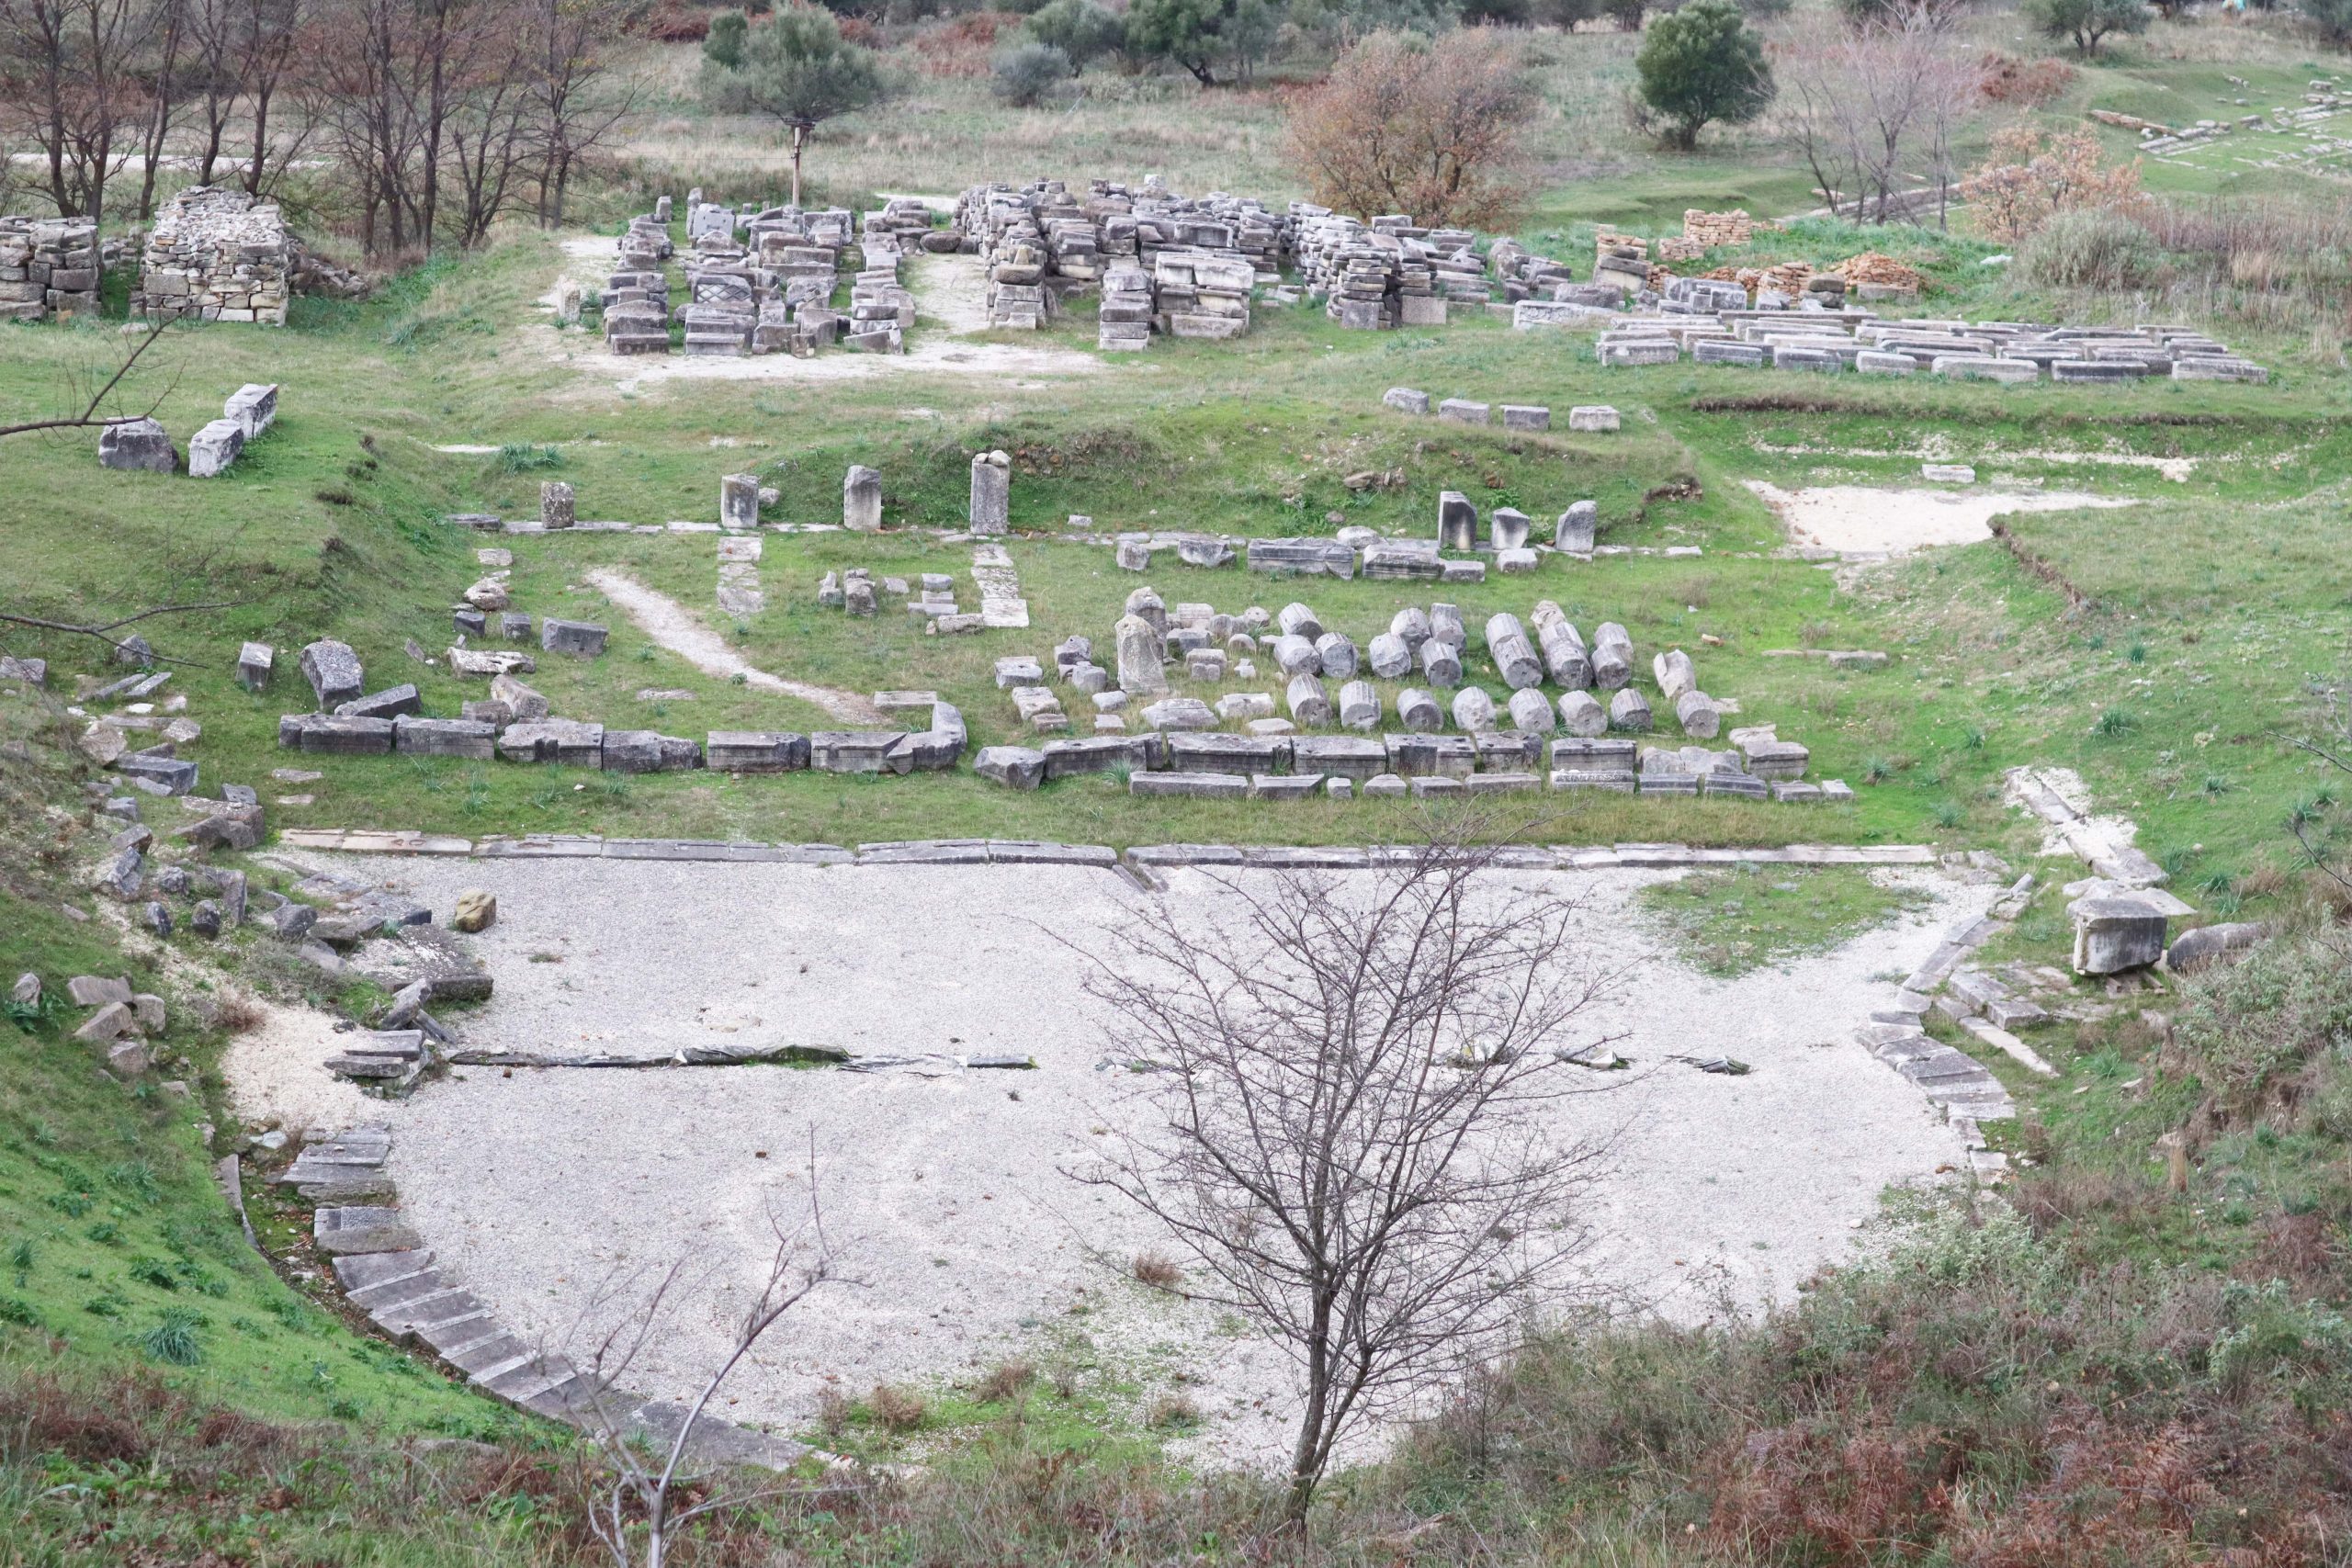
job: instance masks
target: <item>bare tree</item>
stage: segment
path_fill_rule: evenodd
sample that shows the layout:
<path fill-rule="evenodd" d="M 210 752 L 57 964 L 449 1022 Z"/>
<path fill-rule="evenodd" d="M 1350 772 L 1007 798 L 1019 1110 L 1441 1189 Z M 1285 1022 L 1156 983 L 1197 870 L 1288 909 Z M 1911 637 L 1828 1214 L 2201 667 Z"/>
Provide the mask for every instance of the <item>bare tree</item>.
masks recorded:
<path fill-rule="evenodd" d="M 299 128 L 289 141 L 274 112 L 301 39 L 313 21 L 314 0 L 186 0 L 190 62 L 204 140 L 198 155 L 197 184 L 212 185 L 224 162 L 233 167 L 239 161 L 229 152 L 227 139 L 240 114 L 250 122 L 251 140 L 239 181 L 250 194 L 260 195 L 297 152 L 308 131 Z"/>
<path fill-rule="evenodd" d="M 1090 976 L 1088 992 L 1109 1008 L 1117 1048 L 1165 1071 L 1148 1096 L 1157 1127 L 1122 1140 L 1101 1166 L 1073 1174 L 1115 1190 L 1172 1231 L 1210 1276 L 1202 1296 L 1239 1313 L 1291 1352 L 1302 1370 L 1304 1400 L 1290 1470 L 1287 1514 L 1302 1521 L 1341 1438 L 1367 1415 L 1398 1407 L 1497 1351 L 1513 1323 L 1560 1293 L 1563 1268 L 1584 1245 L 1575 1202 L 1600 1156 L 1597 1144 L 1562 1137 L 1539 1113 L 1592 1088 L 1563 1068 L 1563 1058 L 1601 1043 L 1569 1040 L 1578 1016 L 1611 982 L 1589 964 L 1577 901 L 1497 885 L 1497 849 L 1468 842 L 1475 822 L 1396 856 L 1385 871 L 1349 883 L 1287 874 L 1271 885 L 1222 880 L 1218 908 L 1186 910 L 1164 900 L 1139 916 Z"/>
<path fill-rule="evenodd" d="M 590 1482 L 589 1524 L 618 1568 L 663 1568 L 669 1549 L 695 1520 L 717 1509 L 748 1505 L 763 1494 L 743 1495 L 714 1484 L 691 1502 L 679 1502 L 685 1481 L 704 1479 L 692 1466 L 695 1436 L 721 1384 L 776 1323 L 833 1273 L 817 1195 L 812 1131 L 808 1217 L 792 1230 L 772 1221 L 776 1244 L 760 1290 L 736 1324 L 729 1351 L 701 1385 L 665 1448 L 648 1451 L 612 1399 L 601 1393 L 590 1402 L 588 1432 L 605 1470 Z M 639 1359 L 668 1318 L 673 1296 L 686 1269 L 682 1261 L 660 1272 L 638 1305 L 601 1336 L 591 1357 L 590 1372 L 599 1389 L 609 1389 Z M 592 1313 L 644 1282 L 638 1275 L 601 1295 Z"/>
<path fill-rule="evenodd" d="M 0 122 L 32 144 L 45 166 L 47 194 L 61 216 L 101 216 L 107 186 L 135 150 L 135 128 L 147 111 L 147 91 L 137 68 L 156 16 L 147 0 L 0 0 Z"/>
<path fill-rule="evenodd" d="M 1897 0 L 1847 23 L 1829 11 L 1809 12 L 1796 23 L 1775 62 L 1793 138 L 1831 209 L 1861 224 L 1916 218 L 1912 197 L 1922 163 L 1941 221 L 1954 180 L 1950 147 L 1954 130 L 1981 98 L 1984 69 L 1954 36 L 1954 8 L 1928 0 Z"/>
<path fill-rule="evenodd" d="M 581 163 L 595 152 L 636 107 L 635 84 L 615 82 L 607 45 L 622 32 L 618 0 L 537 0 L 533 38 L 537 69 L 531 85 L 537 138 L 537 216 L 543 226 L 561 226 L 567 192 Z"/>

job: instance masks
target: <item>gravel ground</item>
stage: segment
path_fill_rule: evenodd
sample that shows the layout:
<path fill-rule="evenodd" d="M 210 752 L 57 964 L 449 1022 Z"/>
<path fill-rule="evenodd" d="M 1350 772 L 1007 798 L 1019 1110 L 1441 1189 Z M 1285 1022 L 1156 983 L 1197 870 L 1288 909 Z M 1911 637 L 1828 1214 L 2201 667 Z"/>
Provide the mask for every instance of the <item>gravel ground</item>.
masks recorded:
<path fill-rule="evenodd" d="M 1093 1152 L 1139 1080 L 1111 1064 L 1098 1016 L 1078 989 L 1088 947 L 1147 896 L 1113 873 L 1043 867 L 808 867 L 577 860 L 447 862 L 290 857 L 410 886 L 444 919 L 461 887 L 496 892 L 502 919 L 479 942 L 499 980 L 496 999 L 461 1023 L 469 1045 L 655 1055 L 718 1040 L 835 1043 L 863 1053 L 1027 1053 L 1039 1070 L 865 1074 L 768 1066 L 599 1071 L 467 1068 L 381 1111 L 396 1129 L 392 1164 L 405 1207 L 445 1260 L 521 1330 L 560 1344 L 616 1311 L 611 1290 L 626 1272 L 688 1260 L 692 1283 L 633 1383 L 674 1397 L 718 1357 L 726 1328 L 773 1252 L 770 1215 L 800 1216 L 812 1137 L 828 1232 L 844 1277 L 799 1310 L 729 1386 L 731 1418 L 804 1427 L 825 1383 L 859 1396 L 879 1382 L 953 1380 L 1012 1354 L 1108 1364 L 1151 1400 L 1183 1380 L 1209 1419 L 1189 1447 L 1203 1462 L 1280 1463 L 1289 1415 L 1287 1362 L 1208 1310 L 1145 1291 L 1124 1275 L 1136 1252 L 1162 1245 L 1142 1219 L 1061 1173 Z M 1577 875 L 1597 946 L 1626 981 L 1590 1021 L 1637 1065 L 1611 1092 L 1569 1102 L 1562 1132 L 1613 1137 L 1608 1173 L 1589 1198 L 1592 1279 L 1632 1304 L 1687 1321 L 1789 1296 L 1802 1278 L 1846 1255 L 1883 1190 L 1962 1163 L 1962 1145 L 1913 1089 L 1850 1037 L 1951 920 L 1981 911 L 1991 891 L 1911 873 L 1935 904 L 1824 956 L 1723 982 L 1681 966 L 1626 909 L 1638 886 L 1673 872 Z M 232 1060 L 232 1071 L 321 1075 L 317 1053 L 256 1052 Z M 1665 1058 L 1725 1053 L 1754 1066 L 1748 1077 L 1709 1076 Z M 240 1095 L 291 1105 L 307 1098 L 286 1085 L 243 1085 Z M 1178 873 L 1171 897 L 1214 898 L 1205 877 Z"/>

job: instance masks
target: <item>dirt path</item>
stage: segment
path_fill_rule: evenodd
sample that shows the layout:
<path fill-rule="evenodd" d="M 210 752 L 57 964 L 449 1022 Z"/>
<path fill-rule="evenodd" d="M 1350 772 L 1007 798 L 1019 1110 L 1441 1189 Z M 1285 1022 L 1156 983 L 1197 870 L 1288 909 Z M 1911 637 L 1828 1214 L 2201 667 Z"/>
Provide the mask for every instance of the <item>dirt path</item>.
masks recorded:
<path fill-rule="evenodd" d="M 585 578 L 661 646 L 683 657 L 707 674 L 725 679 L 740 677 L 751 687 L 786 694 L 816 705 L 842 722 L 863 726 L 884 726 L 888 721 L 867 698 L 850 692 L 786 679 L 753 668 L 697 618 L 674 601 L 614 569 L 594 569 Z"/>
<path fill-rule="evenodd" d="M 957 254 L 948 255 L 924 255 L 912 260 L 908 286 L 915 293 L 919 318 L 932 318 L 955 334 L 972 334 L 989 330 L 986 265 L 980 256 Z"/>

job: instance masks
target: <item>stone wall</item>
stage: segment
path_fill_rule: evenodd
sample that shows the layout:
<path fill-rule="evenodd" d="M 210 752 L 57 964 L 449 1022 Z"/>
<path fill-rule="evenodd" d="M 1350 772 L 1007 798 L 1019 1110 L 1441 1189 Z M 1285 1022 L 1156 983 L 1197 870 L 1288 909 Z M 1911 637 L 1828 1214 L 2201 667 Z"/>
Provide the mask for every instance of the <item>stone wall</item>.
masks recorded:
<path fill-rule="evenodd" d="M 194 315 L 207 321 L 285 323 L 294 254 L 279 209 L 238 190 L 194 186 L 175 195 L 159 213 L 145 247 L 139 287 L 130 301 L 133 315 Z"/>
<path fill-rule="evenodd" d="M 97 310 L 102 265 L 94 220 L 84 219 L 42 219 L 0 215 L 0 319 L 44 320 L 50 316 Z"/>

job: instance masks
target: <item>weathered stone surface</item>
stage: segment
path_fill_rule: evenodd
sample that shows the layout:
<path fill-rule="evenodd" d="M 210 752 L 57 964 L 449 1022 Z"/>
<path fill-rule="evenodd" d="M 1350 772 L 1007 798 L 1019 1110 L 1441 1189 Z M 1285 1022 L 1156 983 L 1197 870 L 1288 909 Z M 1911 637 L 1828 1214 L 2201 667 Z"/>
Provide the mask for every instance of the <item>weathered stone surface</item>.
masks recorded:
<path fill-rule="evenodd" d="M 1437 525 L 1437 542 L 1440 549 L 1467 552 L 1477 547 L 1477 513 L 1476 508 L 1463 492 L 1447 491 L 1440 493 Z"/>
<path fill-rule="evenodd" d="M 1614 691 L 1625 685 L 1631 679 L 1633 668 L 1633 650 L 1630 636 L 1622 625 L 1604 621 L 1597 627 L 1589 653 L 1594 685 L 1603 691 Z"/>
<path fill-rule="evenodd" d="M 1453 720 L 1457 728 L 1473 734 L 1493 729 L 1497 723 L 1497 708 L 1492 699 L 1478 686 L 1465 686 L 1455 693 L 1451 705 Z"/>
<path fill-rule="evenodd" d="M 869 730 L 865 731 L 815 731 L 808 736 L 810 767 L 815 771 L 838 773 L 889 773 L 891 753 L 907 733 L 901 730 Z"/>
<path fill-rule="evenodd" d="M 1250 777 L 1235 773 L 1193 773 L 1174 772 L 1158 773 L 1136 771 L 1128 777 L 1128 789 L 1132 795 L 1193 798 L 1245 798 L 1250 792 Z"/>
<path fill-rule="evenodd" d="M 723 529 L 741 532 L 756 530 L 759 525 L 760 486 L 756 474 L 737 473 L 722 476 L 719 503 L 719 522 Z"/>
<path fill-rule="evenodd" d="M 542 481 L 540 489 L 540 518 L 542 528 L 552 531 L 571 528 L 575 521 L 574 489 L 569 482 L 557 480 Z"/>
<path fill-rule="evenodd" d="M 246 690 L 258 693 L 268 685 L 274 664 L 274 651 L 267 643 L 246 641 L 241 646 L 236 667 L 236 679 Z"/>
<path fill-rule="evenodd" d="M 492 677 L 490 687 L 491 700 L 505 705 L 513 721 L 532 722 L 549 717 L 549 701 L 541 694 L 509 674 L 502 673 Z"/>
<path fill-rule="evenodd" d="M 315 694 L 319 708 L 323 711 L 360 696 L 364 689 L 364 672 L 356 654 L 348 645 L 333 639 L 322 639 L 304 647 L 300 656 L 300 670 Z"/>
<path fill-rule="evenodd" d="M 1045 780 L 1046 759 L 1043 752 L 1025 747 L 993 746 L 981 749 L 975 757 L 974 767 L 978 775 L 1008 788 L 1024 791 L 1036 789 Z"/>
<path fill-rule="evenodd" d="M 281 716 L 278 736 L 280 746 L 317 754 L 349 755 L 388 754 L 393 750 L 396 739 L 394 720 L 321 715 L 289 715 Z"/>
<path fill-rule="evenodd" d="M 236 421 L 223 418 L 209 422 L 190 437 L 187 451 L 187 473 L 192 478 L 215 477 L 228 469 L 242 453 L 245 441 L 244 430 Z"/>
<path fill-rule="evenodd" d="M 766 773 L 806 770 L 810 765 L 810 743 L 808 735 L 793 732 L 713 731 L 707 733 L 705 748 L 706 763 L 710 770 L 743 773 Z"/>
<path fill-rule="evenodd" d="M 1430 395 L 1426 392 L 1399 387 L 1390 389 L 1383 394 L 1384 406 L 1410 414 L 1428 414 L 1431 405 Z"/>
<path fill-rule="evenodd" d="M 1203 700 L 1188 696 L 1170 696 L 1145 705 L 1140 716 L 1147 726 L 1153 729 L 1170 732 L 1212 730 L 1217 727 L 1217 716 Z"/>
<path fill-rule="evenodd" d="M 1330 722 L 1332 715 L 1330 701 L 1319 679 L 1310 673 L 1300 673 L 1292 678 L 1286 689 L 1285 699 L 1292 719 L 1301 725 L 1319 725 Z"/>
<path fill-rule="evenodd" d="M 150 417 L 105 425 L 100 432 L 98 453 L 101 466 L 112 469 L 174 473 L 178 466 L 178 453 L 164 425 Z"/>
<path fill-rule="evenodd" d="M 404 683 L 336 705 L 333 710 L 335 716 L 349 717 L 393 718 L 402 715 L 414 715 L 421 712 L 421 696 L 414 683 Z"/>
<path fill-rule="evenodd" d="M 464 889 L 458 895 L 450 921 L 450 928 L 460 932 L 477 933 L 488 929 L 497 919 L 498 908 L 496 897 L 487 889 Z"/>
<path fill-rule="evenodd" d="M 1168 691 L 1163 644 L 1160 633 L 1144 617 L 1132 614 L 1123 616 L 1114 626 L 1118 686 L 1134 695 L 1159 695 Z"/>
<path fill-rule="evenodd" d="M 852 532 L 878 532 L 882 525 L 882 481 L 878 470 L 861 465 L 850 465 L 846 471 L 843 486 L 843 526 Z"/>
<path fill-rule="evenodd" d="M 2269 929 L 2264 922 L 2233 922 L 2210 925 L 2188 931 L 2172 942 L 2165 955 L 2166 966 L 2177 972 L 2188 972 L 2204 966 L 2224 954 L 2249 949 L 2268 936 Z"/>
<path fill-rule="evenodd" d="M 1517 692 L 1541 685 L 1546 672 L 1517 616 L 1501 612 L 1488 618 L 1485 630 L 1488 652 L 1506 685 Z"/>
<path fill-rule="evenodd" d="M 1002 450 L 976 454 L 971 460 L 968 517 L 971 533 L 983 535 L 1001 535 L 1009 530 L 1010 457 Z"/>
<path fill-rule="evenodd" d="M 2130 888 L 2115 884 L 2102 884 L 2068 905 L 2068 913 L 2076 925 L 2073 965 L 2082 975 L 2106 975 L 2153 964 L 2165 956 L 2169 919 L 2195 912 L 2185 902 L 2160 888 Z"/>
<path fill-rule="evenodd" d="M 1458 646 L 1433 637 L 1421 646 L 1420 661 L 1423 677 L 1433 686 L 1448 690 L 1460 684 L 1463 673 Z"/>
<path fill-rule="evenodd" d="M 1566 553 L 1587 556 L 1593 552 L 1597 529 L 1597 502 L 1580 501 L 1572 505 L 1556 519 L 1555 547 Z"/>
<path fill-rule="evenodd" d="M 1139 772 L 1149 765 L 1149 749 L 1145 737 L 1099 736 L 1050 741 L 1040 749 L 1045 758 L 1046 779 L 1049 782 L 1065 777 L 1126 768 Z"/>
<path fill-rule="evenodd" d="M 1620 430 L 1620 417 L 1617 410 L 1608 405 L 1576 406 L 1570 410 L 1569 427 L 1572 432 L 1588 433 L 1605 433 Z"/>
<path fill-rule="evenodd" d="M 1721 711 L 1713 700 L 1696 689 L 1685 690 L 1672 701 L 1677 719 L 1686 735 L 1700 739 L 1714 739 L 1720 731 Z"/>
<path fill-rule="evenodd" d="M 1339 701 L 1339 720 L 1345 727 L 1367 730 L 1375 729 L 1380 723 L 1382 709 L 1378 691 L 1369 681 L 1352 680 L 1341 686 Z"/>
<path fill-rule="evenodd" d="M 548 616 L 542 620 L 540 642 L 542 650 L 583 656 L 595 656 L 604 653 L 608 629 L 602 625 Z"/>
<path fill-rule="evenodd" d="M 1625 732 L 1645 733 L 1652 728 L 1652 714 L 1647 701 L 1638 690 L 1628 686 L 1619 690 L 1612 695 L 1609 706 L 1609 720 L 1611 728 Z"/>
<path fill-rule="evenodd" d="M 1511 725 L 1516 729 L 1532 734 L 1551 734 L 1556 726 L 1551 704 L 1540 690 L 1526 689 L 1514 692 L 1510 700 L 1509 710 Z"/>
<path fill-rule="evenodd" d="M 498 754 L 510 761 L 600 768 L 605 728 L 601 724 L 558 718 L 512 723 L 497 739 Z"/>
<path fill-rule="evenodd" d="M 1398 693 L 1397 706 L 1399 721 L 1408 731 L 1417 733 L 1434 733 L 1443 728 L 1444 710 L 1430 692 L 1418 688 L 1405 688 Z"/>
<path fill-rule="evenodd" d="M 1351 638 L 1337 631 L 1326 631 L 1315 640 L 1319 673 L 1332 680 L 1348 680 L 1356 674 L 1359 663 L 1358 649 Z"/>

